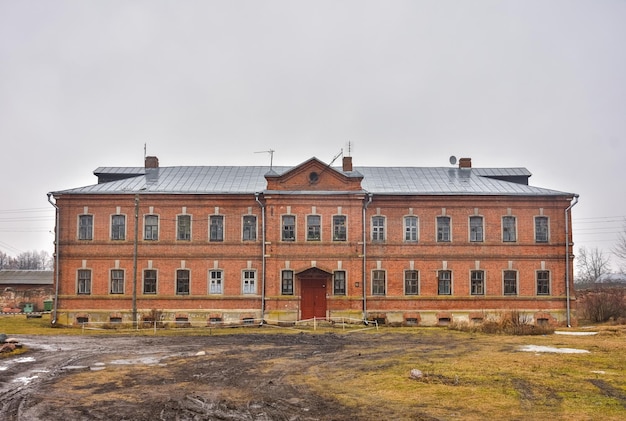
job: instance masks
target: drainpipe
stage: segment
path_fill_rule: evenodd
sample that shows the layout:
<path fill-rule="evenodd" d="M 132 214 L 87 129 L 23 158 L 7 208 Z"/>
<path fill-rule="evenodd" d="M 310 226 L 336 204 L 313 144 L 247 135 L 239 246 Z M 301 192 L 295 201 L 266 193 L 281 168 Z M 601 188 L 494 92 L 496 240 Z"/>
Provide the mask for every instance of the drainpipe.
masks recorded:
<path fill-rule="evenodd" d="M 265 218 L 265 206 L 260 200 L 258 191 L 255 195 L 255 199 L 261 208 L 262 214 L 262 262 L 261 285 L 261 301 L 262 319 L 261 324 L 264 324 L 265 306 L 265 298 L 266 264 L 266 231 L 265 227 L 266 223 Z"/>
<path fill-rule="evenodd" d="M 132 314 L 133 328 L 136 329 L 137 327 L 137 285 L 138 263 L 138 231 L 139 213 L 139 209 L 140 199 L 138 194 L 135 195 L 134 218 L 134 228 L 133 251 L 133 276 L 132 299 Z"/>
<path fill-rule="evenodd" d="M 59 291 L 59 209 L 57 205 L 51 199 L 53 193 L 48 193 L 47 195 L 49 203 L 55 208 L 55 247 L 54 251 L 55 259 L 55 290 L 53 312 L 51 323 L 54 326 L 57 322 L 58 299 Z"/>
<path fill-rule="evenodd" d="M 571 327 L 570 304 L 570 251 L 569 228 L 569 214 L 571 209 L 578 203 L 579 195 L 575 193 L 574 197 L 574 201 L 566 208 L 565 213 L 565 243 L 566 265 L 566 292 L 567 314 L 567 327 Z"/>
<path fill-rule="evenodd" d="M 364 203 L 362 213 L 362 235 L 363 247 L 362 266 L 363 264 L 362 273 L 363 302 L 363 320 L 367 325 L 367 303 L 366 299 L 367 289 L 367 279 L 366 256 L 366 230 L 367 224 L 366 215 L 366 211 L 369 205 L 372 201 L 372 194 L 368 192 L 367 197 Z"/>

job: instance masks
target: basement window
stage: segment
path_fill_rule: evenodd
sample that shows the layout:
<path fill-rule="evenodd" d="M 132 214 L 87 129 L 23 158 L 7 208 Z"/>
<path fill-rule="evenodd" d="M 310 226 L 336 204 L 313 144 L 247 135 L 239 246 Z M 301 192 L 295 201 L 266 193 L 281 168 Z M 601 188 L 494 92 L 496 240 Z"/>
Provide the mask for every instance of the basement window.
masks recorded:
<path fill-rule="evenodd" d="M 255 321 L 254 318 L 248 317 L 250 318 L 243 318 L 242 323 L 243 321 L 243 325 L 254 325 Z"/>
<path fill-rule="evenodd" d="M 406 325 L 409 325 L 414 326 L 418 325 L 418 319 L 414 317 L 408 317 L 410 318 L 406 318 L 405 321 Z"/>
<path fill-rule="evenodd" d="M 122 323 L 122 318 L 120 317 L 110 317 L 109 322 L 112 323 L 118 323 L 116 324 Z"/>
<path fill-rule="evenodd" d="M 80 316 L 76 318 L 76 322 L 79 324 L 85 324 L 89 323 L 89 319 L 88 317 Z"/>
<path fill-rule="evenodd" d="M 451 322 L 451 318 L 447 317 L 442 317 L 438 319 L 438 324 L 441 326 L 446 326 L 450 324 Z"/>

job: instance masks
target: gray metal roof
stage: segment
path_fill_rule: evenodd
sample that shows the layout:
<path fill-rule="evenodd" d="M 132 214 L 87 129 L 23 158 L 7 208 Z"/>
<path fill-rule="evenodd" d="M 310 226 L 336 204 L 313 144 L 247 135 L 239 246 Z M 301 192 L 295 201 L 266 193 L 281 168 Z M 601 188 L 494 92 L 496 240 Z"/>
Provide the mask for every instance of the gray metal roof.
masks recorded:
<path fill-rule="evenodd" d="M 537 196 L 570 196 L 574 194 L 500 180 L 489 177 L 502 176 L 530 176 L 530 172 L 524 168 L 456 168 L 434 167 L 354 167 L 352 172 L 343 172 L 341 168 L 332 167 L 336 171 L 351 176 L 358 174 L 363 176 L 362 184 L 363 190 L 374 194 L 413 195 L 514 195 Z M 271 169 L 266 166 L 178 166 L 147 169 L 139 167 L 99 167 L 94 174 L 128 174 L 130 178 L 77 188 L 53 192 L 55 194 L 116 194 L 155 193 L 178 194 L 241 194 L 262 192 L 266 189 L 267 183 L 264 177 Z M 272 172 L 281 175 L 295 167 L 273 167 Z M 132 174 L 144 174 L 138 176 Z"/>
<path fill-rule="evenodd" d="M 25 285 L 53 285 L 53 271 L 45 270 L 0 270 L 0 285 L 14 284 Z"/>

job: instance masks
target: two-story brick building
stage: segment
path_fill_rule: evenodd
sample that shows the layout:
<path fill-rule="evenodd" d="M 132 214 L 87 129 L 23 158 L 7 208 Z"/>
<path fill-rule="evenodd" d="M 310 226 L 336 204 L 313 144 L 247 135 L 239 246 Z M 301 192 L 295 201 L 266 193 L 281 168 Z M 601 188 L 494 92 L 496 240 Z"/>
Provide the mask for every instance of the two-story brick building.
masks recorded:
<path fill-rule="evenodd" d="M 270 324 L 313 318 L 375 319 L 388 323 L 434 325 L 456 320 L 480 319 L 489 314 L 512 309 L 522 311 L 539 322 L 569 322 L 572 252 L 570 211 L 578 195 L 528 185 L 530 174 L 525 168 L 472 168 L 470 159 L 461 159 L 459 167 L 352 167 L 352 157 L 344 157 L 342 167 L 332 167 L 314 158 L 292 167 L 228 166 L 184 167 L 159 167 L 157 157 L 147 157 L 144 168 L 97 168 L 98 184 L 49 193 L 49 200 L 57 209 L 55 321 L 62 324 L 88 322 L 129 322 L 147 317 L 156 308 L 166 320 L 199 323 L 263 320 Z"/>

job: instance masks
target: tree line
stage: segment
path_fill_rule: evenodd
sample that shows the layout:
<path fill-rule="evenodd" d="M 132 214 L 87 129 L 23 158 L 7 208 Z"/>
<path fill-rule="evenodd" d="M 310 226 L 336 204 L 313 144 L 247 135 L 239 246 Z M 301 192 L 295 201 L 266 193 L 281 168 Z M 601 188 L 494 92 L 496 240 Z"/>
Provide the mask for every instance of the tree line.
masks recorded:
<path fill-rule="evenodd" d="M 0 270 L 51 270 L 53 267 L 53 260 L 49 253 L 45 251 L 34 251 L 23 252 L 14 257 L 0 251 Z"/>
<path fill-rule="evenodd" d="M 601 277 L 611 275 L 611 256 L 596 248 L 589 249 L 580 247 L 576 256 L 576 265 L 577 273 L 575 279 L 579 314 L 583 319 L 593 322 L 606 322 L 611 320 L 618 323 L 626 323 L 626 285 L 622 282 L 611 282 L 610 278 L 600 281 Z M 618 235 L 617 242 L 611 250 L 611 253 L 616 260 L 619 274 L 626 275 L 626 220 L 623 229 Z"/>

